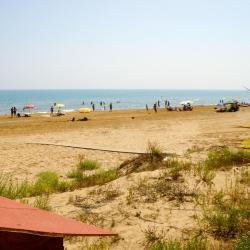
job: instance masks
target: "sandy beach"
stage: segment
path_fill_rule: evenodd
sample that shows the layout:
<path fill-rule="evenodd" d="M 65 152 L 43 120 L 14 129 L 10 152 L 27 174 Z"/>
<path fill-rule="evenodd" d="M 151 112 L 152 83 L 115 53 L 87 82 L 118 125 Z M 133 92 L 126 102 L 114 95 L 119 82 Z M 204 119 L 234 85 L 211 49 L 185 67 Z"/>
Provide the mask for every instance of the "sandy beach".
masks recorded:
<path fill-rule="evenodd" d="M 144 110 L 125 110 L 109 112 L 92 112 L 88 114 L 69 113 L 61 117 L 51 117 L 47 115 L 34 115 L 29 118 L 13 118 L 6 116 L 0 116 L 0 167 L 2 172 L 11 176 L 15 180 L 34 180 L 37 174 L 43 171 L 54 171 L 58 173 L 61 179 L 67 179 L 66 175 L 76 164 L 80 154 L 89 159 L 97 160 L 103 169 L 110 169 L 118 167 L 122 162 L 135 156 L 132 152 L 145 152 L 149 142 L 155 142 L 160 146 L 163 152 L 170 153 L 175 153 L 184 159 L 187 150 L 197 147 L 203 152 L 191 154 L 193 160 L 202 158 L 208 149 L 215 146 L 225 145 L 237 147 L 242 140 L 250 137 L 250 130 L 240 127 L 250 123 L 250 108 L 241 108 L 239 112 L 231 113 L 216 113 L 211 106 L 197 107 L 191 112 L 168 112 L 162 109 L 155 114 L 151 109 L 148 113 Z M 100 215 L 103 219 L 101 226 L 110 228 L 122 238 L 113 248 L 118 249 L 143 249 L 143 230 L 149 227 L 168 228 L 168 235 L 181 235 L 184 229 L 191 230 L 195 224 L 193 220 L 194 211 L 169 211 L 168 207 L 176 208 L 174 204 L 159 200 L 155 203 L 126 205 L 127 189 L 141 178 L 157 178 L 161 172 L 157 170 L 150 172 L 142 172 L 119 178 L 108 185 L 114 186 L 121 191 L 121 195 L 113 201 L 97 205 L 91 211 Z M 68 192 L 51 194 L 50 199 L 51 211 L 70 217 L 76 217 L 82 207 L 76 202 L 69 202 L 70 200 L 90 202 L 94 199 L 98 200 L 98 195 L 89 195 L 90 191 L 101 188 L 97 186 Z M 80 243 L 65 242 L 67 249 L 78 249 Z M 215 179 L 215 185 L 221 186 L 225 182 L 221 182 L 219 173 Z M 77 121 L 84 116 L 88 117 L 88 121 Z M 193 205 L 188 203 L 180 206 L 193 207 Z M 75 116 L 76 122 L 70 121 Z M 79 147 L 96 149 L 82 149 Z M 109 150 L 118 152 L 101 151 Z"/>

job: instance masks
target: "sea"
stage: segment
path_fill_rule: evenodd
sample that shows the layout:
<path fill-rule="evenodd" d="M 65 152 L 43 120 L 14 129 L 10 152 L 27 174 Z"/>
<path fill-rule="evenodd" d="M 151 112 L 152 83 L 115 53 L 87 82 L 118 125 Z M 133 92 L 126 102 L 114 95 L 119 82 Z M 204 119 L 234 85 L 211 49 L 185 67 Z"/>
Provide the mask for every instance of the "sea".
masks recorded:
<path fill-rule="evenodd" d="M 154 103 L 160 101 L 160 104 L 163 108 L 165 100 L 168 100 L 172 106 L 180 106 L 180 102 L 185 101 L 192 101 L 194 106 L 197 105 L 216 105 L 222 98 L 224 101 L 235 99 L 241 102 L 250 103 L 250 93 L 245 90 L 166 90 L 168 89 L 160 90 L 149 89 L 147 90 L 105 90 L 83 90 L 85 89 L 77 90 L 69 90 L 0 90 L 0 114 L 8 114 L 12 105 L 17 108 L 18 112 L 22 112 L 24 104 L 33 104 L 35 107 L 32 112 L 43 113 L 49 112 L 51 105 L 58 103 L 65 105 L 63 111 L 68 112 L 76 110 L 82 107 L 87 107 L 92 108 L 91 103 L 94 103 L 96 111 L 104 109 L 104 105 L 100 105 L 101 102 L 105 104 L 106 110 L 111 102 L 114 110 L 123 109 L 144 109 L 147 103 L 149 108 L 153 106 Z"/>

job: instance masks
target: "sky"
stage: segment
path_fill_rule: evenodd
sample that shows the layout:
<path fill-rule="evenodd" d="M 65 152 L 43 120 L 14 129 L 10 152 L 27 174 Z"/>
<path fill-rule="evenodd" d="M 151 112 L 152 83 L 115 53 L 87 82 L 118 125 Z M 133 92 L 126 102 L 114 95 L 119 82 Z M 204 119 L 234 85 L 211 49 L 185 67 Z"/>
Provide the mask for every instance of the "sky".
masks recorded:
<path fill-rule="evenodd" d="M 150 89 L 241 89 L 243 85 L 250 87 L 250 0 L 130 0 L 4 0 L 0 0 L 0 89 Z"/>

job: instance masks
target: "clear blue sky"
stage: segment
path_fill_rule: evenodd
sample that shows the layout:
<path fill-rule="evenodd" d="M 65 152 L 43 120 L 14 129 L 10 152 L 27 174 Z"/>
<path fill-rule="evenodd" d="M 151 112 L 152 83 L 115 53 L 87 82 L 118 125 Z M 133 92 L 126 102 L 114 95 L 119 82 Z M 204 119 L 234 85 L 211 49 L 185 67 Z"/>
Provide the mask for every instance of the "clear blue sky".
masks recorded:
<path fill-rule="evenodd" d="M 63 0 L 0 0 L 0 89 L 83 88 L 170 88 L 176 89 L 199 88 L 239 89 L 244 85 L 250 86 L 250 1 L 244 0 L 170 0 Z"/>

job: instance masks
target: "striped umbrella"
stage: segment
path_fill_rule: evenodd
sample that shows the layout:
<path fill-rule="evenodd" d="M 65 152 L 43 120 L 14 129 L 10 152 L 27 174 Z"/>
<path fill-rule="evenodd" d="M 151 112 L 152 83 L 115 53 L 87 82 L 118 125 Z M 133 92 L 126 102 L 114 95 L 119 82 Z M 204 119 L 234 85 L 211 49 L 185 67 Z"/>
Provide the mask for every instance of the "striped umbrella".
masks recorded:
<path fill-rule="evenodd" d="M 24 109 L 29 109 L 29 110 L 34 108 L 35 106 L 32 104 L 25 104 L 23 108 Z"/>

